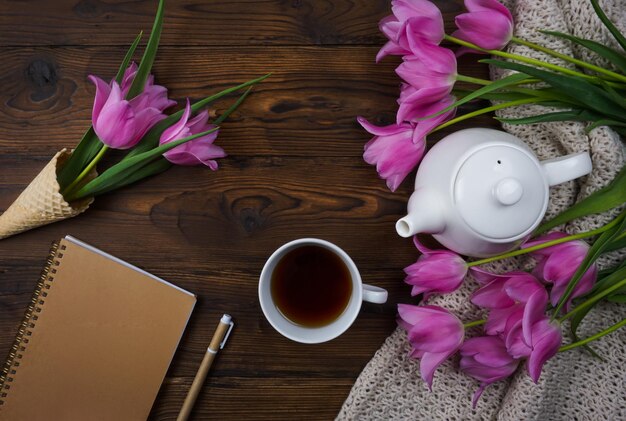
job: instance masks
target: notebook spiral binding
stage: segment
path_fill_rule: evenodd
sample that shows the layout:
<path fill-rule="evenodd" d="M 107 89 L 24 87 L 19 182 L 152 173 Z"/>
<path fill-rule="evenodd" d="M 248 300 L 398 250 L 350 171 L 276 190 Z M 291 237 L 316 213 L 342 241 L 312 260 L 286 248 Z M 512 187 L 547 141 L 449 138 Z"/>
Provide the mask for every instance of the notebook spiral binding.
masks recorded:
<path fill-rule="evenodd" d="M 0 405 L 4 404 L 5 399 L 10 388 L 14 376 L 29 342 L 29 336 L 31 336 L 38 317 L 37 313 L 41 312 L 42 307 L 48 294 L 47 290 L 51 287 L 56 272 L 56 268 L 60 263 L 59 259 L 63 256 L 62 250 L 66 248 L 62 245 L 59 251 L 59 243 L 52 243 L 51 249 L 28 307 L 25 313 L 10 351 L 1 373 L 0 374 Z"/>

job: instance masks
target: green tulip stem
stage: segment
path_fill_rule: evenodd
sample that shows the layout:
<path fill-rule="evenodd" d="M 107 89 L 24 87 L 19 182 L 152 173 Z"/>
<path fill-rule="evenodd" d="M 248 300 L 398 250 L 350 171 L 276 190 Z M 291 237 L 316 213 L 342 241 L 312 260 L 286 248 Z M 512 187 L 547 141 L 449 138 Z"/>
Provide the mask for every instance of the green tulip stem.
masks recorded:
<path fill-rule="evenodd" d="M 433 133 L 444 128 L 454 124 L 474 117 L 480 115 L 501 109 L 530 103 L 536 103 L 541 101 L 543 99 L 537 98 L 527 98 L 518 100 L 501 103 L 465 114 L 450 120 L 440 125 L 433 129 L 430 133 Z"/>
<path fill-rule="evenodd" d="M 592 64 L 569 56 L 531 42 L 516 37 L 512 37 L 512 41 L 518 44 L 523 45 L 536 50 L 561 59 L 574 64 L 580 67 L 583 67 L 617 80 L 622 82 L 626 82 L 626 76 L 614 72 Z"/>
<path fill-rule="evenodd" d="M 83 170 L 78 176 L 61 194 L 65 197 L 71 193 L 79 184 L 92 170 L 96 165 L 102 158 L 109 148 L 107 145 L 103 145 L 98 153 Z"/>
<path fill-rule="evenodd" d="M 456 78 L 457 82 L 458 81 L 466 82 L 486 86 L 494 83 L 494 81 L 458 74 L 457 73 Z M 515 84 L 509 85 L 510 86 L 530 84 L 535 83 L 541 81 L 538 79 L 526 79 Z"/>
<path fill-rule="evenodd" d="M 624 286 L 626 286 L 626 278 L 625 278 L 599 293 L 593 296 L 587 300 L 577 306 L 558 320 L 562 322 L 567 319 L 581 311 L 593 305 L 604 297 Z"/>
<path fill-rule="evenodd" d="M 454 37 L 445 34 L 444 39 L 453 43 L 475 50 L 513 60 L 549 69 L 561 73 L 587 79 L 596 79 L 592 76 L 590 76 L 580 72 L 549 63 L 523 56 L 509 53 L 498 50 L 490 50 L 484 49 L 476 45 Z"/>
<path fill-rule="evenodd" d="M 585 339 L 563 346 L 559 350 L 559 352 L 567 351 L 586 344 L 602 337 L 626 325 L 626 318 L 621 321 L 600 332 Z"/>
<path fill-rule="evenodd" d="M 508 91 L 522 93 L 533 96 L 546 99 L 553 99 L 550 95 L 537 89 L 533 89 L 516 87 L 514 86 L 531 84 L 535 83 L 540 82 L 540 79 L 530 78 L 521 81 L 517 83 L 509 85 L 505 88 Z M 487 86 L 495 82 L 494 81 L 483 79 L 473 77 L 459 74 L 457 74 L 456 80 L 458 81 L 470 83 L 480 85 Z"/>
<path fill-rule="evenodd" d="M 485 319 L 479 319 L 481 320 L 477 320 L 466 323 L 463 324 L 464 328 L 467 329 L 472 327 L 479 326 L 485 324 L 487 320 Z"/>
<path fill-rule="evenodd" d="M 591 237 L 606 231 L 614 227 L 618 223 L 622 221 L 619 217 L 609 223 L 599 228 L 589 231 L 560 238 L 525 248 L 513 251 L 496 256 L 470 262 L 466 263 L 468 267 L 478 266 L 495 261 L 528 253 L 555 245 L 575 240 Z"/>

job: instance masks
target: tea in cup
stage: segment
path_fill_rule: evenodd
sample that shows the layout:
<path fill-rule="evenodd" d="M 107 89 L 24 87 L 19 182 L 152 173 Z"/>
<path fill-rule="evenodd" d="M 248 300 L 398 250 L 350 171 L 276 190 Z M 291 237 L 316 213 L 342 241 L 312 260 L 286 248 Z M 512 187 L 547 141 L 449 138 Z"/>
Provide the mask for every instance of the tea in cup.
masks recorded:
<path fill-rule="evenodd" d="M 284 336 L 295 341 L 305 343 L 318 343 L 328 341 L 340 335 L 350 327 L 358 315 L 362 302 L 385 303 L 388 295 L 387 291 L 379 287 L 363 284 L 358 269 L 347 253 L 337 246 L 327 241 L 313 238 L 304 238 L 287 243 L 275 251 L 267 261 L 260 275 L 259 288 L 259 299 L 263 313 L 273 327 Z"/>

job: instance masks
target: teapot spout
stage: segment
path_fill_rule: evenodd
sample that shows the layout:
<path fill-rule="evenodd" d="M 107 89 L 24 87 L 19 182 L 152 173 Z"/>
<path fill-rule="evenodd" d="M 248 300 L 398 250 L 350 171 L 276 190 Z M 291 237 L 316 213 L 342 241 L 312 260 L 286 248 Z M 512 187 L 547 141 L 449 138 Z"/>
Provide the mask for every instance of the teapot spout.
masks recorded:
<path fill-rule="evenodd" d="M 583 152 L 547 160 L 540 162 L 546 175 L 549 186 L 552 186 L 566 182 L 588 174 L 592 171 L 592 163 L 588 152 Z"/>
<path fill-rule="evenodd" d="M 411 196 L 408 203 L 408 211 L 407 215 L 396 222 L 396 230 L 399 236 L 406 238 L 410 237 L 418 233 L 425 233 L 434 234 L 442 232 L 445 227 L 445 222 L 439 199 L 435 194 L 426 189 L 417 189 Z"/>

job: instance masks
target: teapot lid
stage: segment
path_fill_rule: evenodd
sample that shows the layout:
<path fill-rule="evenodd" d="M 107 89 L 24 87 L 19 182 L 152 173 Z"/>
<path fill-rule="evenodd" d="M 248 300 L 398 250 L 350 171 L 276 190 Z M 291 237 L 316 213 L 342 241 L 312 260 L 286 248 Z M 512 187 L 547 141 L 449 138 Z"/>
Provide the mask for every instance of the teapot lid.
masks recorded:
<path fill-rule="evenodd" d="M 546 210 L 548 201 L 548 185 L 541 165 L 531 152 L 525 150 L 516 145 L 490 144 L 473 151 L 463 162 L 456 175 L 453 190 L 454 203 L 461 217 L 470 228 L 481 236 L 498 242 L 513 241 L 526 236 L 539 224 Z"/>

